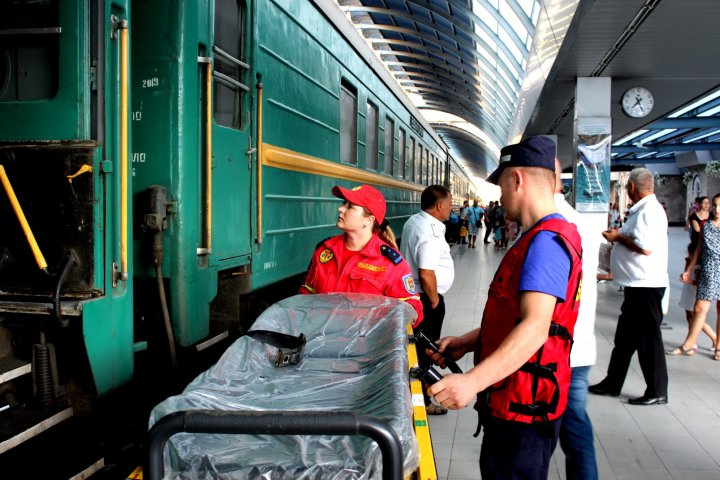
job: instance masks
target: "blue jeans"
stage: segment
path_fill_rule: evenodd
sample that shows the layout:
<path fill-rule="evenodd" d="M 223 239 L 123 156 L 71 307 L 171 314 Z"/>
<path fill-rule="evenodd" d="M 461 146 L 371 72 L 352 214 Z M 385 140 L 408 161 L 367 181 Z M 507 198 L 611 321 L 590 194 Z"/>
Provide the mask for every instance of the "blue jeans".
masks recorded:
<path fill-rule="evenodd" d="M 586 410 L 588 390 L 588 376 L 591 366 L 572 367 L 571 380 L 567 408 L 562 417 L 560 436 L 560 445 L 566 456 L 566 475 L 568 480 L 580 479 L 585 480 L 596 480 L 598 476 L 594 445 L 594 436 L 591 422 Z"/>

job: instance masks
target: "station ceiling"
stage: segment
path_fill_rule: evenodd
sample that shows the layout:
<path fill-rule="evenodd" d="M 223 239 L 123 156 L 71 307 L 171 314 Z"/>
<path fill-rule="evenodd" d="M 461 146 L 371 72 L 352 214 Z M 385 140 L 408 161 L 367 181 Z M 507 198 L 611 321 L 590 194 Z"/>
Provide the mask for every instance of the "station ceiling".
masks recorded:
<path fill-rule="evenodd" d="M 674 162 L 676 153 L 696 149 L 714 150 L 720 148 L 720 106 L 720 97 L 701 102 L 688 110 L 682 109 L 720 88 L 720 62 L 717 55 L 720 44 L 720 2 L 716 0 L 337 0 L 338 4 L 405 91 L 472 176 L 482 179 L 496 166 L 500 147 L 530 134 L 553 134 L 558 136 L 559 156 L 565 165 L 571 164 L 575 85 L 577 77 L 612 76 L 612 120 L 614 137 L 613 164 Z M 655 105 L 649 116 L 631 119 L 621 111 L 620 100 L 627 88 L 642 86 L 654 93 Z"/>

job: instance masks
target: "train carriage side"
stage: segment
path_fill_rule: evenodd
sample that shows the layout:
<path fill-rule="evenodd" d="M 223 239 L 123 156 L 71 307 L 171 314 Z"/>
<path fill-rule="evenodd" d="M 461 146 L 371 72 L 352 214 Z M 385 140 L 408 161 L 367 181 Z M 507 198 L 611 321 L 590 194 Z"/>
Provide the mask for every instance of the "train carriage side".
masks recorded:
<path fill-rule="evenodd" d="M 0 357 L 3 398 L 11 408 L 1 412 L 5 435 L 0 440 L 0 454 L 60 420 L 46 418 L 70 404 L 78 410 L 86 404 L 81 397 L 106 393 L 131 380 L 133 373 L 132 286 L 132 252 L 126 220 L 132 217 L 132 205 L 127 199 L 129 179 L 126 170 L 130 131 L 122 110 L 129 97 L 129 3 L 125 1 L 50 0 L 42 2 L 3 2 L 0 11 L 0 174 L 3 178 L 0 197 Z M 16 436 L 13 427 L 20 418 L 25 428 L 37 421 L 24 435 Z M 30 420 L 35 409 L 45 412 Z"/>
<path fill-rule="evenodd" d="M 350 186 L 365 182 L 377 186 L 388 199 L 388 218 L 398 234 L 406 218 L 416 212 L 423 185 L 444 180 L 444 148 L 423 127 L 393 92 L 347 40 L 329 17 L 311 2 L 270 1 L 256 4 L 255 74 L 262 85 L 262 114 L 260 155 L 262 228 L 253 258 L 252 286 L 259 288 L 304 271 L 313 248 L 321 239 L 338 233 L 335 224 L 338 202 L 330 193 L 332 185 Z"/>
<path fill-rule="evenodd" d="M 252 294 L 275 291 L 280 283 L 304 272 L 315 243 L 334 233 L 338 202 L 330 193 L 332 185 L 374 184 L 388 199 L 388 218 L 398 234 L 405 219 L 417 211 L 423 185 L 453 182 L 451 163 L 444 146 L 365 58 L 319 1 L 270 0 L 132 1 L 49 0 L 45 2 L 15 2 L 0 7 L 0 88 L 0 163 L 37 241 L 37 248 L 28 244 L 8 188 L 0 196 L 0 355 L 22 359 L 24 373 L 39 351 L 48 359 L 44 373 L 33 373 L 47 404 L 60 399 L 105 395 L 133 379 L 136 351 L 159 348 L 173 358 L 174 347 L 197 350 L 216 333 L 249 326 L 241 308 Z M 45 274 L 37 252 L 42 251 L 48 264 Z"/>

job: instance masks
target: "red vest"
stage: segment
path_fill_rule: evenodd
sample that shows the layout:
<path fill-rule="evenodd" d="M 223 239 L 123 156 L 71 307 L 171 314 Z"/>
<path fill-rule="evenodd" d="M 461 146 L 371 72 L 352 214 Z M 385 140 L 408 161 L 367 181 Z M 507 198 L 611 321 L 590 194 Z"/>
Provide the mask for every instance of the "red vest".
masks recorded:
<path fill-rule="evenodd" d="M 548 340 L 519 370 L 480 393 L 477 408 L 497 418 L 526 423 L 544 420 L 553 420 L 561 416 L 566 407 L 570 381 L 570 353 L 574 328 L 577 318 L 580 303 L 582 266 L 581 261 L 582 251 L 580 238 L 575 226 L 562 219 L 551 218 L 536 225 L 522 236 L 504 257 L 490 286 L 479 337 L 475 352 L 475 364 L 479 363 L 495 351 L 520 320 L 520 294 L 518 290 L 521 272 L 528 249 L 535 235 L 544 230 L 556 232 L 572 260 L 565 301 L 557 303 L 553 312 Z"/>

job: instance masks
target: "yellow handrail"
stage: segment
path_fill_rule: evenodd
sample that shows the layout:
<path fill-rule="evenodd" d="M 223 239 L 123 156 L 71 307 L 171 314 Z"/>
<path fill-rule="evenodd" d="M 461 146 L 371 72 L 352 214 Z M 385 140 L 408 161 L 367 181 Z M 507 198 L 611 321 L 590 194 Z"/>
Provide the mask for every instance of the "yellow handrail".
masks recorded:
<path fill-rule="evenodd" d="M 121 168 L 120 175 L 121 189 L 120 207 L 121 211 L 120 252 L 121 257 L 120 266 L 120 274 L 122 280 L 127 280 L 128 276 L 128 191 L 129 187 L 128 170 L 128 91 L 129 87 L 128 82 L 128 30 L 127 25 L 124 21 L 120 26 L 120 36 L 121 40 L 120 49 L 120 111 L 120 160 Z"/>
<path fill-rule="evenodd" d="M 256 129 L 257 127 L 257 199 L 257 244 L 261 245 L 263 240 L 262 233 L 262 165 L 263 161 L 262 140 L 262 90 L 263 86 L 261 82 L 257 84 L 258 96 L 257 104 L 258 112 L 257 114 L 258 118 Z"/>
<path fill-rule="evenodd" d="M 205 245 L 208 254 L 212 252 L 212 157 L 212 120 L 213 116 L 212 97 L 212 64 L 207 62 L 206 67 L 206 143 L 205 147 L 206 187 L 206 220 Z"/>
<path fill-rule="evenodd" d="M 23 212 L 22 208 L 19 203 L 12 187 L 3 165 L 0 165 L 0 178 L 10 201 L 27 239 L 39 268 L 46 271 L 47 267 L 47 264 Z"/>

